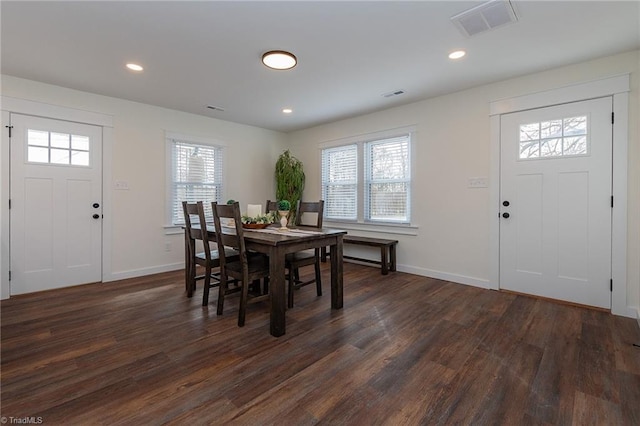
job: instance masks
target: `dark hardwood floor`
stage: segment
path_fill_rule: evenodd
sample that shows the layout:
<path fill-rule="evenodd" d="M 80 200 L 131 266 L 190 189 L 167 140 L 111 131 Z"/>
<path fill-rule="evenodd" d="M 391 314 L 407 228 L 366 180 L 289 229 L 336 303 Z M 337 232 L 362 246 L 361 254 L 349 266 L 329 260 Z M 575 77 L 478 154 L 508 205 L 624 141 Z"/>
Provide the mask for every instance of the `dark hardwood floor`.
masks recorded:
<path fill-rule="evenodd" d="M 296 306 L 287 312 L 287 334 L 277 339 L 269 335 L 267 305 L 250 305 L 245 328 L 236 327 L 238 297 L 227 297 L 224 316 L 215 316 L 215 292 L 208 308 L 201 307 L 201 282 L 192 300 L 185 297 L 182 271 L 104 284 L 95 284 L 17 297 L 1 302 L 1 414 L 9 422 L 28 417 L 41 418 L 43 424 L 104 425 L 191 424 L 298 425 L 327 424 L 363 425 L 476 424 L 640 425 L 640 347 L 640 331 L 636 321 L 597 311 L 511 294 L 485 290 L 397 272 L 381 277 L 379 269 L 345 263 L 345 309 L 331 311 L 327 269 L 323 270 L 325 295 L 318 298 L 310 285 L 296 293 Z"/>

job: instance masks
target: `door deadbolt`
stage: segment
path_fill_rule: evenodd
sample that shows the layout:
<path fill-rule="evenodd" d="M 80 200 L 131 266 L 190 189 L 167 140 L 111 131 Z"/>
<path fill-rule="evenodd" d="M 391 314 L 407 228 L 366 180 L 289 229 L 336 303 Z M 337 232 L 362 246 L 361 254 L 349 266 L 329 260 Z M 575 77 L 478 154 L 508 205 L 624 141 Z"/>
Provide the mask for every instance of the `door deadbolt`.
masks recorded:
<path fill-rule="evenodd" d="M 510 203 L 509 201 L 503 201 L 503 206 L 507 207 L 511 204 Z"/>

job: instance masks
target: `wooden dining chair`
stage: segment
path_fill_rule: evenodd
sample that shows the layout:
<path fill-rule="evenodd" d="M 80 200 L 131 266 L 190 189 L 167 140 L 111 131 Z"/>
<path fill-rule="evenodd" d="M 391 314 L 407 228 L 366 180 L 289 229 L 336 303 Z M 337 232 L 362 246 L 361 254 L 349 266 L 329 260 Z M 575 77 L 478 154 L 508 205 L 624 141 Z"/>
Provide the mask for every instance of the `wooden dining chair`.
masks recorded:
<path fill-rule="evenodd" d="M 196 286 L 196 281 L 204 279 L 204 286 L 202 306 L 207 306 L 209 296 L 210 288 L 219 285 L 219 273 L 220 259 L 218 247 L 211 247 L 212 243 L 206 231 L 206 222 L 203 204 L 201 201 L 194 203 L 188 203 L 182 202 L 185 222 L 185 229 L 188 240 L 186 246 L 187 254 L 186 258 L 188 263 L 185 267 L 187 270 L 187 282 L 186 284 L 188 297 L 192 297 Z M 224 251 L 229 259 L 238 258 L 238 252 L 229 248 L 225 248 Z M 205 269 L 205 273 L 201 275 L 196 275 L 197 264 Z M 202 243 L 203 251 L 192 250 L 197 246 L 199 240 Z M 197 223 L 192 222 L 192 217 L 197 220 Z"/>
<path fill-rule="evenodd" d="M 218 250 L 221 254 L 220 259 L 220 281 L 217 314 L 222 315 L 224 304 L 224 299 L 230 277 L 240 282 L 241 291 L 240 304 L 238 318 L 238 326 L 244 327 L 247 303 L 268 300 L 269 296 L 268 290 L 263 294 L 254 295 L 249 293 L 249 284 L 262 279 L 267 279 L 269 275 L 269 261 L 267 256 L 257 253 L 248 253 L 245 246 L 239 203 L 227 204 L 218 204 L 214 202 L 212 205 Z M 237 260 L 227 257 L 223 250 L 224 246 L 235 248 L 238 252 Z M 234 228 L 222 228 L 222 222 L 228 223 L 225 219 L 234 219 Z"/>
<path fill-rule="evenodd" d="M 276 201 L 267 200 L 265 206 L 265 211 L 266 213 L 273 212 L 277 212 L 278 210 L 278 202 Z"/>
<path fill-rule="evenodd" d="M 287 254 L 285 261 L 285 267 L 288 271 L 288 307 L 292 309 L 294 301 L 294 291 L 309 284 L 316 283 L 317 296 L 322 296 L 322 290 L 320 265 L 321 257 L 320 248 Z M 313 226 L 317 228 L 322 228 L 323 224 L 323 219 L 324 201 L 320 200 L 317 202 L 306 202 L 298 201 L 296 212 L 295 225 Z M 315 274 L 314 278 L 306 281 L 301 281 L 299 277 L 299 268 L 310 265 L 314 265 L 315 270 Z M 307 216 L 311 216 L 312 212 L 316 214 L 316 220 L 314 224 L 304 221 Z"/>

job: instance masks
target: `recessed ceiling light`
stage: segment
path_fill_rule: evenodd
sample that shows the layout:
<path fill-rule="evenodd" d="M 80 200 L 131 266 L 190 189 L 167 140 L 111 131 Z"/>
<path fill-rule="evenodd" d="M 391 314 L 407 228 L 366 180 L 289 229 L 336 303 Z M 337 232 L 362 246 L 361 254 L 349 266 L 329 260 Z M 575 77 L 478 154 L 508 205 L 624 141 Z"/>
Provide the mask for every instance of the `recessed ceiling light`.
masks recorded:
<path fill-rule="evenodd" d="M 285 108 L 281 111 L 285 114 L 290 114 L 294 111 L 293 110 L 289 108 Z"/>
<path fill-rule="evenodd" d="M 292 54 L 288 52 L 284 51 L 270 51 L 263 54 L 262 59 L 263 64 L 268 67 L 274 69 L 281 70 L 285 70 L 290 69 L 296 66 L 297 62 L 297 58 Z"/>
<path fill-rule="evenodd" d="M 126 66 L 129 70 L 135 71 L 139 71 L 137 72 L 143 71 L 144 68 L 141 66 L 137 64 L 133 63 L 127 63 Z"/>
<path fill-rule="evenodd" d="M 467 53 L 463 50 L 458 50 L 450 53 L 448 56 L 451 59 L 459 59 L 465 56 L 466 54 Z"/>

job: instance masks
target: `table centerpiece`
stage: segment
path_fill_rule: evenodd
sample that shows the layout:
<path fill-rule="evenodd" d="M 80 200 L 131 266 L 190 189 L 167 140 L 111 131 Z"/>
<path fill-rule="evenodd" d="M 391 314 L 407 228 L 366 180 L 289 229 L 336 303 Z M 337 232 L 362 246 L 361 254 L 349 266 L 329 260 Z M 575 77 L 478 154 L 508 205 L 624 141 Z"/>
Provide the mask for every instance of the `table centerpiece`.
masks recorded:
<path fill-rule="evenodd" d="M 275 222 L 276 218 L 275 214 L 272 212 L 255 216 L 242 215 L 241 218 L 243 228 L 250 229 L 263 229 Z"/>

